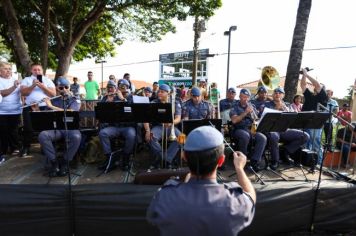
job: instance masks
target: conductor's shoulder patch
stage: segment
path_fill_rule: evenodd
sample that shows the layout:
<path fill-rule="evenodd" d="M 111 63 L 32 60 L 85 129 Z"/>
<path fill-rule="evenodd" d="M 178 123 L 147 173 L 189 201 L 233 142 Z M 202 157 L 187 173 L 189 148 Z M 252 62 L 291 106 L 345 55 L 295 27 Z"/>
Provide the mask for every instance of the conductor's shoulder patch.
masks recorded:
<path fill-rule="evenodd" d="M 231 192 L 237 192 L 241 194 L 243 193 L 243 190 L 240 185 L 235 182 L 226 182 L 228 183 L 224 183 L 225 190 L 226 189 L 227 189 Z"/>
<path fill-rule="evenodd" d="M 180 185 L 180 182 L 173 179 L 169 179 L 163 184 L 162 188 L 172 187 L 176 187 Z"/>

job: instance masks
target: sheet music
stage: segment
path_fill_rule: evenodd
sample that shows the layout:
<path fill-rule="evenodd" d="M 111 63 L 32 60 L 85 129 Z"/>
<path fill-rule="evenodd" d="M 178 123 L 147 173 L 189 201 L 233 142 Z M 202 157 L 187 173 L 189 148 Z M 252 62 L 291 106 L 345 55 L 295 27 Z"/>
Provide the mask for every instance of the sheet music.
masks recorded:
<path fill-rule="evenodd" d="M 265 107 L 261 116 L 260 121 L 262 120 L 265 115 L 265 114 L 270 113 L 282 113 L 282 111 L 277 110 Z"/>
<path fill-rule="evenodd" d="M 149 98 L 148 97 L 133 95 L 133 103 L 150 103 L 149 100 Z"/>

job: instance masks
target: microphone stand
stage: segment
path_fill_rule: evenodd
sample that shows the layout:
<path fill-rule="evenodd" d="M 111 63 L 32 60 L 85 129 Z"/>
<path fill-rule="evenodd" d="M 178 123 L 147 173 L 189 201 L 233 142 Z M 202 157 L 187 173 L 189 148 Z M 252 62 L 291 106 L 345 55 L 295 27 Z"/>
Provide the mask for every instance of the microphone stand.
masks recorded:
<path fill-rule="evenodd" d="M 314 226 L 315 214 L 317 205 L 317 201 L 320 190 L 321 177 L 322 173 L 323 166 L 326 154 L 328 150 L 329 145 L 331 145 L 329 143 L 330 129 L 326 138 L 326 143 L 325 143 L 321 161 L 319 173 L 317 186 L 316 186 L 313 204 L 312 211 L 310 226 L 310 231 L 313 232 L 314 232 Z M 326 108 L 329 114 L 329 119 L 328 117 L 329 124 L 332 124 L 332 115 L 333 115 L 331 110 L 332 106 L 332 104 L 329 104 L 329 109 Z M 318 103 L 319 106 L 323 108 L 325 108 L 322 104 Z"/>
<path fill-rule="evenodd" d="M 69 208 L 69 212 L 71 220 L 71 228 L 73 233 L 75 233 L 75 224 L 74 219 L 75 219 L 73 195 L 71 181 L 71 175 L 69 165 L 69 160 L 67 157 L 66 163 L 68 175 L 68 180 Z M 67 122 L 67 113 L 66 115 L 67 109 L 68 95 L 63 93 L 61 93 L 62 98 L 63 112 L 64 125 L 65 133 L 65 153 L 68 153 L 68 149 L 69 143 L 68 145 L 69 139 L 68 129 Z"/>

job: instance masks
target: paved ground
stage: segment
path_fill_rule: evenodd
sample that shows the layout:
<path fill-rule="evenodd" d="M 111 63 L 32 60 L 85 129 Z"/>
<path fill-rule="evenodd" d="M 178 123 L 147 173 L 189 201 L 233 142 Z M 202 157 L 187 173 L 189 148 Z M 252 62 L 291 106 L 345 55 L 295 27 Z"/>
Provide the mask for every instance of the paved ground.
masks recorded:
<path fill-rule="evenodd" d="M 34 144 L 32 150 L 32 155 L 26 158 L 21 158 L 14 155 L 6 157 L 7 161 L 0 166 L 0 184 L 68 184 L 68 177 L 64 177 L 48 178 L 44 169 L 44 158 L 40 153 L 39 144 Z M 75 167 L 71 169 L 71 182 L 73 185 L 80 184 L 103 183 L 133 182 L 134 178 L 133 173 L 147 170 L 151 159 L 147 150 L 142 150 L 134 158 L 134 166 L 131 173 L 123 171 L 118 168 L 106 174 L 101 173 L 97 168 L 98 164 L 86 164 L 79 158 L 70 165 Z M 298 167 L 282 166 L 279 171 L 274 172 L 270 170 L 264 170 L 257 173 L 257 176 L 249 170 L 246 171 L 251 180 L 257 183 L 261 183 L 261 180 L 267 184 L 272 181 L 298 181 L 302 180 L 311 181 L 317 180 L 319 176 L 319 171 L 311 172 L 309 167 L 302 168 Z M 227 162 L 224 169 L 219 172 L 219 177 L 225 180 L 234 180 L 235 178 L 231 159 L 227 158 Z M 352 179 L 352 170 L 341 169 L 340 171 L 347 173 Z M 322 179 L 330 179 L 334 177 L 326 173 L 322 175 Z"/>

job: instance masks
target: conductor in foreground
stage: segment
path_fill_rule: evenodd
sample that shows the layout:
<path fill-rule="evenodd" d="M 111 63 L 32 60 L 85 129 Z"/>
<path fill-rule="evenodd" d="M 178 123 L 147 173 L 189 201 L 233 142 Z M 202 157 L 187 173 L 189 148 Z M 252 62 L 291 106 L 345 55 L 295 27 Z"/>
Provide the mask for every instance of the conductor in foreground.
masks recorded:
<path fill-rule="evenodd" d="M 237 183 L 233 182 L 221 184 L 217 183 L 216 179 L 217 175 L 217 168 L 223 164 L 225 158 L 224 151 L 223 137 L 221 133 L 213 127 L 207 126 L 202 126 L 194 130 L 188 135 L 184 149 L 184 158 L 187 163 L 190 170 L 190 179 L 188 176 L 185 183 L 180 183 L 173 180 L 168 180 L 160 190 L 155 194 L 147 211 L 147 220 L 152 224 L 159 228 L 162 235 L 235 235 L 251 223 L 254 215 L 256 196 L 255 191 L 250 181 L 247 177 L 243 169 L 246 163 L 246 156 L 240 152 L 235 152 L 233 161 L 237 175 Z"/>

